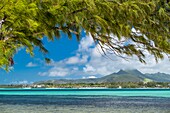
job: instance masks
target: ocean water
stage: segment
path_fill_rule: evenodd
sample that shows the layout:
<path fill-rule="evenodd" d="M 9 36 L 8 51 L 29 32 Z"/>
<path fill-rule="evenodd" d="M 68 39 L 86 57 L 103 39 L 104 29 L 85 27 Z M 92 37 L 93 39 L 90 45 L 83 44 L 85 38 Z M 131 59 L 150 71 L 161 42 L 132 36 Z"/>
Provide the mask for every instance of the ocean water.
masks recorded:
<path fill-rule="evenodd" d="M 0 89 L 0 113 L 170 113 L 170 89 Z"/>

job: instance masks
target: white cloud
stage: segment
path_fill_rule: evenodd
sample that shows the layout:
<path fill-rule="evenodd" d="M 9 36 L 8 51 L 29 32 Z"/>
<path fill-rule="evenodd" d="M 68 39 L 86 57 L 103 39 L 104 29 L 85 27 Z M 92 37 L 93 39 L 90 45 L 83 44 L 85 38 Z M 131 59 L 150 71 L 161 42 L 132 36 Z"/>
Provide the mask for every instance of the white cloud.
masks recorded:
<path fill-rule="evenodd" d="M 97 78 L 96 76 L 89 76 L 88 78 L 92 79 Z"/>
<path fill-rule="evenodd" d="M 90 48 L 94 46 L 94 42 L 92 36 L 90 34 L 84 38 L 83 37 L 80 43 L 78 51 L 80 52 L 85 51 L 89 51 L 89 47 Z"/>
<path fill-rule="evenodd" d="M 28 67 L 36 67 L 38 65 L 32 62 L 30 62 L 25 66 Z"/>
<path fill-rule="evenodd" d="M 68 64 L 82 64 L 87 62 L 88 58 L 88 57 L 89 56 L 85 55 L 81 57 L 78 53 L 76 56 L 71 57 L 67 59 L 65 59 L 67 65 Z"/>
<path fill-rule="evenodd" d="M 42 76 L 46 76 L 57 77 L 55 76 L 63 77 L 69 75 L 70 70 L 67 68 L 57 67 L 56 66 L 52 67 L 52 68 L 47 71 L 49 72 L 39 72 L 38 75 Z"/>
<path fill-rule="evenodd" d="M 93 79 L 98 77 L 95 76 L 89 76 L 87 77 L 83 76 L 82 79 Z"/>
<path fill-rule="evenodd" d="M 83 75 L 82 79 L 86 79 L 85 75 L 84 77 Z"/>
<path fill-rule="evenodd" d="M 146 60 L 147 64 L 146 65 L 139 62 L 137 58 L 136 57 L 132 57 L 127 60 L 120 58 L 113 54 L 112 55 L 104 56 L 103 55 L 100 47 L 98 46 L 100 45 L 95 45 L 91 36 L 90 35 L 85 37 L 80 41 L 79 47 L 77 50 L 75 55 L 71 57 L 67 58 L 57 62 L 53 61 L 53 63 L 49 66 L 53 66 L 46 72 L 39 72 L 39 75 L 44 76 L 58 76 L 63 77 L 71 75 L 80 75 L 80 78 L 87 78 L 91 76 L 95 76 L 102 75 L 102 76 L 107 75 L 120 70 L 121 69 L 139 69 L 141 72 L 146 73 L 153 73 L 160 72 L 169 73 L 170 75 L 170 62 L 167 56 L 164 60 L 161 60 L 157 63 L 155 62 L 154 57 L 148 54 L 146 56 Z"/>
<path fill-rule="evenodd" d="M 87 64 L 86 66 L 85 64 L 85 67 L 83 69 L 84 72 L 95 72 L 95 70 L 92 66 Z"/>
<path fill-rule="evenodd" d="M 78 71 L 80 69 L 77 67 L 73 67 L 74 72 L 75 71 Z"/>
<path fill-rule="evenodd" d="M 49 76 L 61 76 L 61 77 L 65 76 L 69 74 L 69 69 L 65 68 L 55 67 L 49 70 Z"/>
<path fill-rule="evenodd" d="M 38 72 L 38 75 L 43 76 L 47 76 L 48 74 L 48 72 Z"/>
<path fill-rule="evenodd" d="M 98 77 L 95 76 L 86 76 L 88 77 L 83 76 L 82 79 L 93 79 Z"/>
<path fill-rule="evenodd" d="M 71 57 L 67 59 L 66 63 L 69 64 L 77 64 L 79 61 L 79 57 L 75 56 L 73 57 Z"/>
<path fill-rule="evenodd" d="M 28 84 L 28 81 L 26 80 L 22 81 L 19 81 L 18 84 Z"/>
<path fill-rule="evenodd" d="M 22 80 L 24 81 L 15 81 L 11 83 L 13 84 L 28 84 L 30 83 L 26 80 Z"/>

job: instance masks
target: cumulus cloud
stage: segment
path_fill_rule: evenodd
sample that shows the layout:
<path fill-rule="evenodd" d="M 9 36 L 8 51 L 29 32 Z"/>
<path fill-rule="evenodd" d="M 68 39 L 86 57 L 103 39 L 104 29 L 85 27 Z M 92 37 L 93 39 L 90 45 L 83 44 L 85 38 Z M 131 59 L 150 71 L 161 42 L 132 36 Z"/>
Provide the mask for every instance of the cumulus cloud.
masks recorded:
<path fill-rule="evenodd" d="M 49 70 L 49 76 L 62 76 L 60 77 L 65 76 L 69 74 L 69 69 L 68 68 L 54 67 L 53 68 Z"/>
<path fill-rule="evenodd" d="M 58 67 L 55 66 L 53 67 L 52 68 L 47 71 L 49 72 L 39 72 L 38 75 L 42 76 L 46 76 L 57 77 L 55 76 L 63 77 L 69 75 L 70 70 L 68 69 L 70 68 L 66 68 Z"/>
<path fill-rule="evenodd" d="M 88 58 L 88 56 L 87 55 L 81 56 L 79 55 L 81 54 L 77 54 L 77 55 L 69 58 L 65 60 L 66 62 L 66 64 L 79 64 L 86 63 Z"/>
<path fill-rule="evenodd" d="M 75 56 L 73 57 L 71 57 L 67 59 L 66 63 L 69 64 L 77 64 L 79 61 L 79 57 Z"/>
<path fill-rule="evenodd" d="M 95 45 L 91 36 L 90 35 L 85 37 L 80 41 L 80 43 L 78 48 L 76 51 L 75 55 L 71 57 L 69 57 L 60 61 L 53 61 L 51 65 L 49 66 L 53 66 L 46 72 L 39 72 L 38 74 L 42 76 L 58 76 L 63 77 L 73 75 L 80 75 L 80 78 L 85 77 L 83 78 L 95 77 L 100 75 L 101 76 L 107 75 L 112 73 L 117 72 L 121 69 L 137 69 L 144 73 L 154 73 L 159 72 L 170 73 L 170 62 L 167 56 L 164 60 L 161 60 L 157 63 L 155 62 L 154 57 L 148 54 L 146 56 L 146 60 L 147 64 L 144 64 L 140 63 L 136 57 L 131 57 L 126 60 L 117 56 L 113 54 L 106 56 L 104 56 L 99 45 Z"/>
<path fill-rule="evenodd" d="M 94 47 L 94 42 L 92 37 L 89 33 L 89 35 L 83 38 L 82 39 L 79 45 L 78 52 L 87 51 L 89 51 L 89 47 L 90 48 Z"/>
<path fill-rule="evenodd" d="M 25 66 L 28 67 L 36 67 L 38 65 L 32 62 L 30 62 Z"/>

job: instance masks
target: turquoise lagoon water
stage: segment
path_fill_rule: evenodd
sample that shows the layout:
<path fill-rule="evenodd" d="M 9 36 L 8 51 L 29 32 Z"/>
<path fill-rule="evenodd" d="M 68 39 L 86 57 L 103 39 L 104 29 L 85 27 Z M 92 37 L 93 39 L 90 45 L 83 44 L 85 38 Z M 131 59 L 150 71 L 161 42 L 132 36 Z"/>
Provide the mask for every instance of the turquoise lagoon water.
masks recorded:
<path fill-rule="evenodd" d="M 170 89 L 13 89 L 2 89 L 4 88 L 0 89 L 0 113 L 170 113 Z"/>
<path fill-rule="evenodd" d="M 0 95 L 66 95 L 64 96 L 71 95 L 93 95 L 97 96 L 101 95 L 112 96 L 145 96 L 166 97 L 170 97 L 170 89 L 103 89 L 105 88 L 101 89 L 70 89 L 72 88 L 66 89 L 67 88 L 59 89 L 48 89 L 43 88 L 37 89 L 32 89 L 14 88 L 0 88 Z"/>

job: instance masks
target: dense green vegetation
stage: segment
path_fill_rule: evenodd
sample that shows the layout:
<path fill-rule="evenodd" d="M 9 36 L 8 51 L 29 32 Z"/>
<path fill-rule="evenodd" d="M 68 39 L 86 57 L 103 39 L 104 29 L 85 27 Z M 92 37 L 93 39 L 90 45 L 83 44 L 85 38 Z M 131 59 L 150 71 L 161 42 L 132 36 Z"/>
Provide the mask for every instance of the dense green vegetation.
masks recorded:
<path fill-rule="evenodd" d="M 0 88 L 21 88 L 26 86 L 21 84 L 19 85 L 15 85 L 11 84 L 9 85 L 0 85 Z"/>
<path fill-rule="evenodd" d="M 52 87 L 67 88 L 78 88 L 95 87 L 93 88 L 100 87 L 98 88 L 102 87 L 105 88 L 103 87 L 110 88 L 170 88 L 169 83 L 157 82 L 159 83 L 155 82 L 150 82 L 146 83 L 140 82 L 115 82 L 113 83 L 92 83 L 84 84 L 86 83 L 73 84 L 69 83 L 71 84 L 47 84 L 49 83 L 44 84 L 46 88 L 47 87 Z"/>
<path fill-rule="evenodd" d="M 56 38 L 60 38 L 61 32 L 63 32 L 68 35 L 68 38 L 71 39 L 75 35 L 79 41 L 81 37 L 81 31 L 85 30 L 87 34 L 91 34 L 94 40 L 102 49 L 104 53 L 107 53 L 106 50 L 119 56 L 126 55 L 131 56 L 136 55 L 142 63 L 146 61 L 144 60 L 146 51 L 155 56 L 156 60 L 163 58 L 163 53 L 169 55 L 170 51 L 170 37 L 169 33 L 170 27 L 170 4 L 169 0 L 1 0 L 0 4 L 0 67 L 8 70 L 8 67 L 14 64 L 13 57 L 16 52 L 21 48 L 25 47 L 27 52 L 33 56 L 35 54 L 33 52 L 35 47 L 39 47 L 39 48 L 44 54 L 48 53 L 42 42 L 42 38 L 46 37 L 47 39 L 52 41 Z M 121 45 L 128 40 L 132 40 L 135 44 Z M 138 32 L 132 30 L 131 30 L 133 26 Z M 49 62 L 49 58 L 45 58 L 47 62 Z"/>
<path fill-rule="evenodd" d="M 142 82 L 114 82 L 112 83 L 75 83 L 59 84 L 48 83 L 33 85 L 20 85 L 22 84 L 18 85 L 0 85 L 0 88 L 24 88 L 28 87 L 37 88 L 170 88 L 170 83 L 168 82 L 150 82 L 146 83 Z"/>

